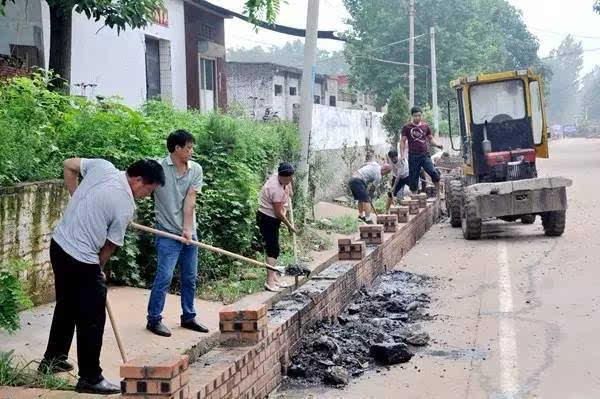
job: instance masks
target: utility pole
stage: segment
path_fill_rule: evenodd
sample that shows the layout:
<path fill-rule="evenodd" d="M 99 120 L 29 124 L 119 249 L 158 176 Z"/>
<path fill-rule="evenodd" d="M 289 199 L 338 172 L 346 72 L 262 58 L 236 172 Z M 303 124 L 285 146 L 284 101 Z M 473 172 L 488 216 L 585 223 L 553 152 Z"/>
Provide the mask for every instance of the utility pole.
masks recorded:
<path fill-rule="evenodd" d="M 304 47 L 304 61 L 302 74 L 301 91 L 300 118 L 301 159 L 298 169 L 298 174 L 300 178 L 299 185 L 304 198 L 308 196 L 308 162 L 310 139 L 310 134 L 312 126 L 313 92 L 316 69 L 316 53 L 319 7 L 319 0 L 308 0 L 306 32 Z"/>
<path fill-rule="evenodd" d="M 434 123 L 434 131 L 439 135 L 439 112 L 438 108 L 437 87 L 437 80 L 436 59 L 435 36 L 435 31 L 434 27 L 430 27 L 431 53 L 431 75 L 432 97 L 432 103 Z"/>
<path fill-rule="evenodd" d="M 415 0 L 410 0 L 409 19 L 410 34 L 409 35 L 409 106 L 412 108 L 415 104 L 415 99 L 414 95 L 415 87 L 414 59 L 414 29 L 415 7 Z"/>

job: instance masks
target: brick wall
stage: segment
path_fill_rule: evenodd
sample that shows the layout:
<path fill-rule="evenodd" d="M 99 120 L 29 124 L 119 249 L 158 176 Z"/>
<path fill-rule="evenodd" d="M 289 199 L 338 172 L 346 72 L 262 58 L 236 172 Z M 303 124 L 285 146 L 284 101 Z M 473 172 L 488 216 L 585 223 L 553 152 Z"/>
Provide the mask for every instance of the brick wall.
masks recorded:
<path fill-rule="evenodd" d="M 228 99 L 229 104 L 233 103 L 237 103 L 243 106 L 250 115 L 254 107 L 257 119 L 262 118 L 266 105 L 273 105 L 274 97 L 274 82 L 275 68 L 272 64 L 249 63 L 236 63 L 226 62 L 227 87 Z M 263 100 L 254 102 L 250 97 L 254 97 L 263 98 Z"/>
<path fill-rule="evenodd" d="M 64 188 L 62 180 L 55 180 L 42 182 L 21 184 L 13 187 L 6 187 L 0 188 L 0 262 L 4 262 L 14 258 L 24 259 L 33 265 L 23 273 L 22 278 L 26 284 L 29 295 L 36 304 L 47 303 L 54 300 L 53 274 L 49 260 L 49 255 L 48 251 L 51 238 L 51 233 L 60 218 L 69 198 L 68 192 Z"/>
<path fill-rule="evenodd" d="M 430 201 L 417 215 L 411 215 L 408 223 L 400 225 L 398 232 L 391 234 L 385 234 L 383 244 L 376 247 L 369 247 L 366 257 L 359 261 L 338 261 L 296 291 L 307 299 L 302 304 L 295 300 L 283 300 L 273 305 L 269 313 L 269 324 L 267 337 L 253 347 L 219 347 L 207 353 L 190 366 L 190 398 L 205 399 L 264 398 L 282 382 L 290 356 L 299 347 L 302 334 L 317 321 L 335 318 L 349 302 L 355 292 L 362 286 L 371 286 L 381 274 L 393 268 L 404 254 L 417 242 L 434 222 L 439 212 L 439 203 Z"/>

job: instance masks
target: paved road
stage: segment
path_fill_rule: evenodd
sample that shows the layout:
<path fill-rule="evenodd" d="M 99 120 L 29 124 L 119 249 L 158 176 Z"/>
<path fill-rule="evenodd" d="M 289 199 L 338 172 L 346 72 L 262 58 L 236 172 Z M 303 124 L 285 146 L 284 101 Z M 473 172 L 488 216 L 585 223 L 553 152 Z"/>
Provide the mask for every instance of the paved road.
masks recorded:
<path fill-rule="evenodd" d="M 434 340 L 433 344 L 407 364 L 376 374 L 366 375 L 343 390 L 312 390 L 289 392 L 281 396 L 288 398 L 435 398 L 453 399 L 500 398 L 600 398 L 600 236 L 598 232 L 600 220 L 600 140 L 571 139 L 552 143 L 551 159 L 539 161 L 540 176 L 552 175 L 572 178 L 574 183 L 568 190 L 567 230 L 561 238 L 544 237 L 539 217 L 533 227 L 516 223 L 492 222 L 484 225 L 484 238 L 479 241 L 464 241 L 460 229 L 453 229 L 447 224 L 436 225 L 401 262 L 398 268 L 439 278 L 440 286 L 433 294 L 436 299 L 431 306 L 431 313 L 438 315 L 435 321 L 424 325 Z"/>

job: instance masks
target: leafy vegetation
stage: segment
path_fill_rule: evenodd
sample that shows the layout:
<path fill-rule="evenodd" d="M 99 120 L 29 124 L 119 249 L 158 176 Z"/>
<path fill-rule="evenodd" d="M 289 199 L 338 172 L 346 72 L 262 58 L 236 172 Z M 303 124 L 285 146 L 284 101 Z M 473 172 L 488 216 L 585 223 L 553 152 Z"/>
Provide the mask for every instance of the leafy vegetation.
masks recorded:
<path fill-rule="evenodd" d="M 352 215 L 343 215 L 345 216 L 331 217 L 333 218 L 322 219 L 312 222 L 313 226 L 319 229 L 347 235 L 352 234 L 358 231 L 358 220 L 356 216 Z"/>
<path fill-rule="evenodd" d="M 299 143 L 296 125 L 281 123 L 261 123 L 220 114 L 203 114 L 193 111 L 179 111 L 162 102 L 149 102 L 139 111 L 113 101 L 106 101 L 100 104 L 55 93 L 46 88 L 51 78 L 37 74 L 33 79 L 17 78 L 0 84 L 0 131 L 4 132 L 0 139 L 0 185 L 7 185 L 19 182 L 61 177 L 63 159 L 71 157 L 101 157 L 113 162 L 119 169 L 124 169 L 135 160 L 147 157 L 157 158 L 166 156 L 166 136 L 175 129 L 188 129 L 195 137 L 197 142 L 194 159 L 204 167 L 205 187 L 197 205 L 198 238 L 203 242 L 235 252 L 254 257 L 260 249 L 255 222 L 258 194 L 262 183 L 280 161 L 285 160 L 297 163 Z M 113 281 L 120 284 L 147 287 L 152 281 L 156 265 L 152 236 L 128 231 L 124 246 L 110 263 Z M 236 268 L 230 260 L 203 250 L 199 252 L 199 284 L 230 277 Z M 147 225 L 154 223 L 152 198 L 138 202 L 137 221 Z M 294 197 L 294 209 L 303 210 L 302 198 Z"/>
<path fill-rule="evenodd" d="M 410 120 L 410 111 L 408 101 L 404 91 L 400 86 L 393 91 L 389 100 L 388 99 L 387 111 L 383 116 L 381 121 L 388 134 L 388 139 L 393 148 L 398 148 L 398 144 L 400 140 L 402 128 Z"/>
<path fill-rule="evenodd" d="M 33 362 L 25 363 L 16 359 L 13 350 L 6 352 L 0 352 L 0 386 L 22 386 L 58 390 L 73 390 L 74 386 L 67 380 L 56 375 L 40 373 L 36 371 Z"/>
<path fill-rule="evenodd" d="M 551 51 L 550 57 L 547 61 L 547 66 L 552 72 L 552 77 L 549 84 L 548 90 L 549 94 L 548 99 L 548 115 L 550 122 L 559 124 L 574 123 L 578 109 L 578 105 L 575 100 L 578 94 L 580 86 L 580 74 L 583 67 L 583 50 L 582 43 L 575 40 L 573 36 L 567 35 L 558 48 Z"/>
<path fill-rule="evenodd" d="M 415 68 L 416 79 L 415 104 L 422 105 L 429 104 L 430 88 L 428 67 L 430 63 L 429 27 L 436 26 L 436 46 L 438 63 L 437 68 L 440 104 L 451 97 L 449 82 L 460 75 L 530 67 L 540 70 L 542 66 L 537 55 L 538 41 L 528 30 L 519 11 L 504 0 L 419 0 L 415 21 L 415 33 L 418 37 L 415 43 L 415 64 L 421 65 Z M 380 102 L 385 102 L 398 86 L 408 90 L 408 67 L 375 61 L 376 58 L 407 63 L 408 41 L 397 42 L 409 36 L 408 1 L 396 2 L 391 6 L 390 0 L 344 0 L 346 7 L 351 17 L 349 21 L 351 28 L 348 33 L 349 42 L 346 47 L 346 60 L 350 65 L 351 82 L 360 90 L 370 90 L 377 95 Z"/>
<path fill-rule="evenodd" d="M 31 300 L 26 296 L 24 288 L 19 278 L 19 273 L 27 269 L 29 265 L 25 262 L 19 259 L 12 259 L 0 264 L 0 328 L 12 333 L 20 327 L 19 315 L 19 311 L 32 306 Z"/>

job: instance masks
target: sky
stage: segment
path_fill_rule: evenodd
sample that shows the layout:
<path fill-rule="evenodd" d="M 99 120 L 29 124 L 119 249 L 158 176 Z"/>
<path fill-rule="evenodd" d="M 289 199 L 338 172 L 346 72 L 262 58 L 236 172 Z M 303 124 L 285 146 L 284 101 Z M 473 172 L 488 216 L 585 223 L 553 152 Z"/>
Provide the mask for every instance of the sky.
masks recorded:
<path fill-rule="evenodd" d="M 551 50 L 557 47 L 567 34 L 571 33 L 582 42 L 584 50 L 597 50 L 593 51 L 585 51 L 583 73 L 589 72 L 595 65 L 600 65 L 600 16 L 592 11 L 593 0 L 506 0 L 511 4 L 523 12 L 524 19 L 530 31 L 539 39 L 540 47 L 538 55 L 542 57 L 548 56 Z M 262 29 L 257 33 L 250 24 L 235 18 L 226 21 L 226 46 L 237 48 L 250 48 L 258 45 L 265 47 L 273 45 L 281 46 L 298 38 Z M 342 0 L 320 0 L 319 29 L 324 30 L 344 31 L 348 26 L 343 21 L 349 17 Z M 308 0 L 288 0 L 281 3 L 281 11 L 276 23 L 304 29 L 306 23 L 306 13 Z M 209 0 L 214 4 L 242 13 L 244 0 Z M 343 43 L 338 41 L 319 39 L 318 47 L 329 51 L 343 49 Z"/>

